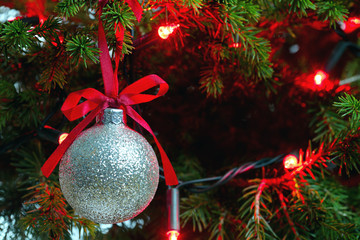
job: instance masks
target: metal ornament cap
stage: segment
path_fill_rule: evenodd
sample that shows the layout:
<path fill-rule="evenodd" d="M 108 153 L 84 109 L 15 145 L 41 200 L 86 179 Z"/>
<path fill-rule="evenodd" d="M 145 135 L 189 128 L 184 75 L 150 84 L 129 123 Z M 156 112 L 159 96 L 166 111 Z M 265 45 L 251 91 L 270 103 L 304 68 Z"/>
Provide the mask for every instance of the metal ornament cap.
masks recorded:
<path fill-rule="evenodd" d="M 128 220 L 136 216 L 140 213 L 149 205 L 155 194 L 157 189 L 159 178 L 159 168 L 155 153 L 151 146 L 145 138 L 125 125 L 123 119 L 123 110 L 108 108 L 97 117 L 97 123 L 93 126 L 80 134 L 62 157 L 59 168 L 59 179 L 62 192 L 70 206 L 74 208 L 77 214 L 98 223 L 112 224 Z"/>

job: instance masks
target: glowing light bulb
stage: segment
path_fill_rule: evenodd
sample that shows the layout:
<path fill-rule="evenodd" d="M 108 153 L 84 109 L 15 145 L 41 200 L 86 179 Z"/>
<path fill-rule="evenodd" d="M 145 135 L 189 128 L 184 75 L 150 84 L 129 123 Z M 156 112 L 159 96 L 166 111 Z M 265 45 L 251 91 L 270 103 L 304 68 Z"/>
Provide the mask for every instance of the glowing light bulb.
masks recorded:
<path fill-rule="evenodd" d="M 168 240 L 177 240 L 179 235 L 179 232 L 175 230 L 171 230 L 167 232 Z"/>
<path fill-rule="evenodd" d="M 292 169 L 298 166 L 299 166 L 298 158 L 294 155 L 290 154 L 286 156 L 285 157 L 283 161 L 284 167 L 287 169 Z"/>
<path fill-rule="evenodd" d="M 320 70 L 318 71 L 317 71 L 314 77 L 314 83 L 319 86 L 319 84 L 320 86 L 327 77 L 327 74 L 324 72 Z"/>
<path fill-rule="evenodd" d="M 67 133 L 63 133 L 59 136 L 58 141 L 58 143 L 61 144 L 66 138 L 69 134 Z"/>
<path fill-rule="evenodd" d="M 180 26 L 178 23 L 177 25 L 173 25 L 161 26 L 159 27 L 158 32 L 159 36 L 163 39 L 167 39 L 171 33 L 172 34 L 174 31 L 174 30 Z"/>
<path fill-rule="evenodd" d="M 355 18 L 350 18 L 349 21 L 350 22 L 357 25 L 360 25 L 360 18 L 359 18 L 353 17 Z"/>
<path fill-rule="evenodd" d="M 242 47 L 241 46 L 241 44 L 239 43 L 233 43 L 229 45 L 229 47 L 236 48 Z"/>
<path fill-rule="evenodd" d="M 358 17 L 351 17 L 353 18 L 349 18 L 348 21 L 344 22 L 342 26 L 342 30 L 346 33 L 350 33 L 359 28 L 360 26 L 360 18 Z"/>

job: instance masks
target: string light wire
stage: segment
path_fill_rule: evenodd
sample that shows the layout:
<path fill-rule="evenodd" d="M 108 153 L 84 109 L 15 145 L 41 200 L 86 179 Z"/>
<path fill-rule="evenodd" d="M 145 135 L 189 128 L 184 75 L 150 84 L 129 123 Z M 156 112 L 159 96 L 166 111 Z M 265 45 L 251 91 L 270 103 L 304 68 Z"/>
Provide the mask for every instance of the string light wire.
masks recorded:
<path fill-rule="evenodd" d="M 273 158 L 264 158 L 254 162 L 249 162 L 235 168 L 233 168 L 221 176 L 217 176 L 198 179 L 183 182 L 183 181 L 179 180 L 179 184 L 174 188 L 184 188 L 188 191 L 194 193 L 202 193 L 223 185 L 227 183 L 238 175 L 245 172 L 249 171 L 249 170 L 261 168 L 272 164 L 278 162 L 282 162 L 285 155 L 284 153 Z M 217 181 L 210 185 L 196 185 L 201 183 L 214 182 L 212 181 Z M 163 174 L 159 174 L 161 179 L 165 179 Z M 160 166 L 160 172 L 163 173 L 163 170 Z"/>

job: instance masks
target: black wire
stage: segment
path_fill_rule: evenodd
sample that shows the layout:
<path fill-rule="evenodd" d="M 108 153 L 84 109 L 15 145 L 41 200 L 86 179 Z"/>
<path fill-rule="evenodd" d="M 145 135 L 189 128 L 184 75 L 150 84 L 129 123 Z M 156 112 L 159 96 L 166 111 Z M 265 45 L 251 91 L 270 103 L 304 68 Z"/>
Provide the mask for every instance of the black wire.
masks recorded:
<path fill-rule="evenodd" d="M 38 135 L 38 131 L 41 131 L 49 120 L 53 117 L 60 108 L 64 101 L 66 96 L 66 92 L 61 89 L 60 90 L 60 95 L 59 99 L 52 110 L 42 121 L 37 129 L 19 137 L 12 141 L 7 144 L 0 146 L 0 155 L 4 154 L 9 150 L 17 149 L 19 147 L 24 143 L 31 140 Z"/>
<path fill-rule="evenodd" d="M 209 181 L 214 181 L 219 180 L 223 177 L 219 176 L 215 176 L 217 177 L 212 177 L 200 179 L 190 180 L 192 181 L 183 182 L 176 186 L 176 188 L 180 188 L 185 186 L 188 185 L 199 183 L 201 183 Z"/>
<path fill-rule="evenodd" d="M 54 107 L 51 112 L 47 115 L 41 123 L 38 129 L 39 130 L 41 130 L 46 124 L 56 113 L 61 107 L 66 98 L 66 94 L 64 90 L 60 89 L 60 95 L 59 99 L 56 103 Z"/>
<path fill-rule="evenodd" d="M 254 168 L 253 166 L 249 166 L 245 168 L 241 167 L 234 169 L 233 169 L 229 171 L 215 183 L 211 185 L 207 186 L 195 186 L 191 188 L 188 188 L 187 190 L 194 193 L 202 193 L 208 191 L 225 184 L 235 177 L 237 175 L 244 172 Z"/>
<path fill-rule="evenodd" d="M 273 158 L 264 158 L 258 161 L 254 162 L 249 162 L 244 164 L 239 167 L 234 168 L 225 173 L 223 176 L 218 176 L 199 179 L 192 180 L 184 182 L 179 181 L 179 185 L 174 188 L 184 188 L 190 192 L 195 193 L 202 193 L 208 191 L 225 184 L 240 174 L 250 170 L 259 168 L 273 164 L 273 163 L 282 161 L 285 154 L 281 154 Z M 212 182 L 213 181 L 217 181 L 213 184 L 209 185 L 194 185 L 196 184 L 208 182 Z M 165 179 L 163 175 L 159 174 L 161 179 Z M 160 172 L 163 173 L 163 168 L 160 167 Z"/>

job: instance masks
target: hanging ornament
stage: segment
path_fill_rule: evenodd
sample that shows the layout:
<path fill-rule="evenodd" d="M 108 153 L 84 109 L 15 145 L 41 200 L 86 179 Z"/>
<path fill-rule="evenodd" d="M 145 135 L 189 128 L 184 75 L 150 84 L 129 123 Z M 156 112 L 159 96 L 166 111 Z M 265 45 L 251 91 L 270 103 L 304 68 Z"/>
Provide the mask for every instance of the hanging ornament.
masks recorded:
<path fill-rule="evenodd" d="M 95 222 L 111 224 L 128 220 L 136 216 L 146 208 L 154 197 L 158 185 L 159 173 L 159 168 L 155 153 L 150 145 L 145 138 L 125 125 L 123 121 L 123 113 L 122 109 L 106 108 L 102 114 L 98 115 L 94 126 L 80 133 L 73 143 L 67 150 L 61 159 L 59 170 L 59 179 L 62 191 L 69 204 L 75 209 L 76 213 Z"/>
<path fill-rule="evenodd" d="M 49 177 L 52 172 L 60 161 L 59 181 L 65 198 L 78 214 L 95 222 L 102 223 L 115 223 L 127 220 L 136 216 L 146 208 L 154 196 L 157 188 L 159 176 L 159 169 L 155 153 L 147 141 L 140 135 L 126 126 L 123 121 L 123 111 L 117 108 L 122 107 L 131 118 L 145 129 L 152 135 L 157 146 L 162 160 L 165 180 L 166 185 L 177 185 L 178 181 L 175 172 L 167 155 L 148 124 L 131 106 L 151 101 L 165 94 L 168 89 L 168 84 L 156 75 L 148 75 L 131 84 L 118 93 L 119 88 L 117 74 L 118 66 L 113 70 L 101 17 L 102 10 L 108 0 L 99 0 L 99 27 L 98 31 L 100 54 L 100 62 L 104 84 L 105 95 L 95 89 L 89 88 L 70 93 L 61 107 L 62 112 L 71 122 L 80 118 L 84 119 L 73 128 L 69 134 L 45 162 L 41 169 L 45 177 Z M 141 19 L 142 8 L 137 1 L 126 0 L 129 4 L 138 20 Z M 95 126 L 83 131 L 96 116 L 98 121 Z M 154 87 L 158 88 L 157 94 L 145 94 L 144 92 Z"/>

